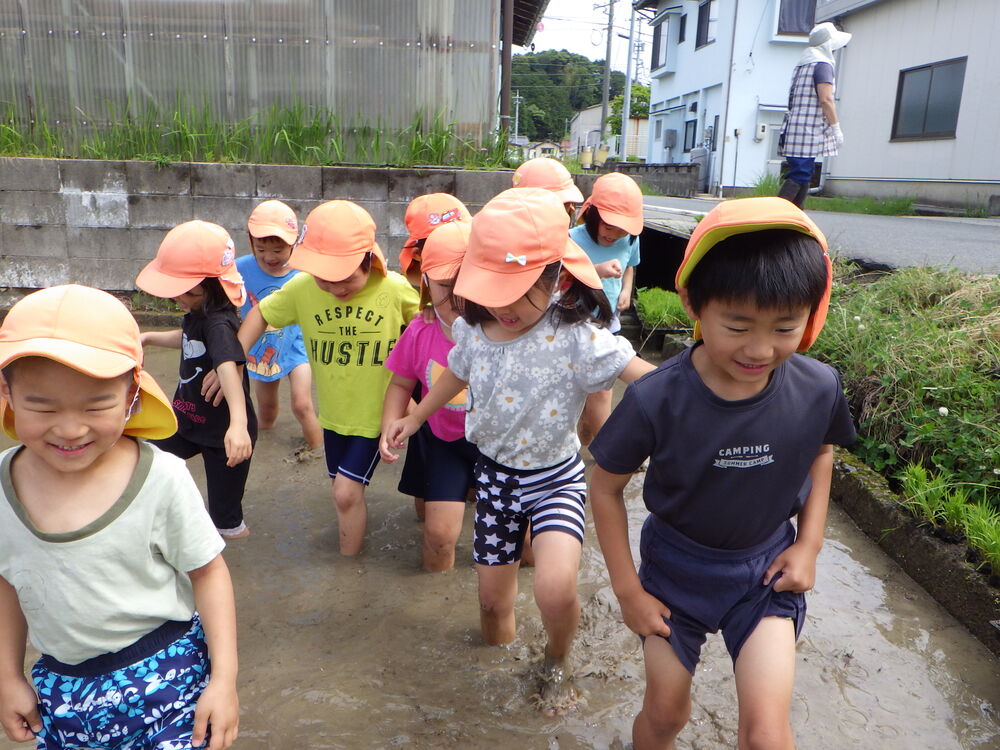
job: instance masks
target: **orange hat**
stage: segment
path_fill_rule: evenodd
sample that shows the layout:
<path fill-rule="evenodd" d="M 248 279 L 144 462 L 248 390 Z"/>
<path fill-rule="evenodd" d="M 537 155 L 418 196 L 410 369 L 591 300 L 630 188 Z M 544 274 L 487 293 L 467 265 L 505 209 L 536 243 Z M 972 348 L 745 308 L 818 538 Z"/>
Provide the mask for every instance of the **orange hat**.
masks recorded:
<path fill-rule="evenodd" d="M 521 164 L 514 173 L 512 179 L 512 186 L 516 188 L 525 188 L 529 187 L 542 188 L 556 193 L 563 203 L 580 203 L 583 199 L 583 195 L 575 183 L 571 174 L 562 163 L 553 158 L 547 157 L 537 157 Z"/>
<path fill-rule="evenodd" d="M 455 294 L 486 307 L 501 307 L 512 303 L 527 293 L 550 263 L 562 260 L 563 268 L 588 287 L 601 290 L 602 286 L 593 264 L 583 250 L 568 237 L 569 218 L 560 199 L 555 193 L 539 188 L 511 188 L 492 198 L 473 219 L 469 245 L 455 284 Z"/>
<path fill-rule="evenodd" d="M 381 250 L 375 240 L 376 225 L 369 213 L 358 204 L 345 200 L 334 200 L 320 204 L 309 213 L 302 227 L 301 236 L 289 262 L 289 266 L 325 281 L 340 281 L 346 279 L 357 270 L 367 253 L 371 252 L 377 261 L 376 265 L 382 274 L 386 274 L 386 262 Z"/>
<path fill-rule="evenodd" d="M 409 235 L 400 252 L 400 267 L 405 276 L 410 273 L 410 266 L 414 259 L 415 248 L 418 241 L 427 238 L 437 226 L 456 221 L 471 221 L 471 214 L 463 203 L 455 197 L 446 193 L 432 193 L 415 197 L 407 207 L 404 220 Z M 418 253 L 417 261 L 419 265 L 420 258 Z"/>
<path fill-rule="evenodd" d="M 11 307 L 0 329 L 0 369 L 18 358 L 33 356 L 53 360 L 94 378 L 111 378 L 133 371 L 139 387 L 139 406 L 125 423 L 124 434 L 152 439 L 167 438 L 177 430 L 177 424 L 171 403 L 150 375 L 142 369 L 143 353 L 138 325 L 126 307 L 108 292 L 78 285 L 61 285 L 31 293 Z M 4 432 L 17 441 L 14 412 L 5 401 L 0 400 L 0 418 Z"/>
<path fill-rule="evenodd" d="M 199 220 L 193 220 L 178 225 L 168 232 L 159 246 L 156 256 L 137 276 L 136 285 L 141 289 L 157 297 L 174 298 L 189 291 L 204 279 L 212 277 L 219 279 L 226 294 L 235 306 L 240 307 L 245 300 L 244 282 L 235 264 L 235 246 L 228 232 L 217 224 Z"/>
<path fill-rule="evenodd" d="M 680 289 L 686 287 L 691 274 L 697 264 L 713 246 L 730 237 L 740 234 L 771 229 L 788 229 L 800 232 L 814 238 L 821 246 L 827 270 L 827 279 L 824 293 L 815 311 L 810 315 L 797 351 L 807 351 L 815 341 L 823 327 L 826 319 L 832 284 L 832 265 L 829 257 L 827 241 L 819 227 L 800 209 L 789 201 L 776 197 L 756 197 L 725 201 L 717 205 L 702 218 L 689 239 L 684 256 L 675 278 L 675 286 Z M 700 338 L 700 326 L 696 323 L 693 337 Z"/>
<path fill-rule="evenodd" d="M 643 228 L 643 196 L 637 183 L 629 176 L 615 171 L 603 175 L 595 181 L 590 195 L 582 207 L 581 214 L 591 205 L 597 208 L 601 219 L 607 224 L 624 230 L 631 235 L 639 235 Z"/>
<path fill-rule="evenodd" d="M 468 221 L 451 222 L 437 229 L 428 236 L 422 252 L 421 271 L 435 281 L 450 281 L 457 273 L 467 250 L 472 229 L 472 223 Z"/>
<path fill-rule="evenodd" d="M 261 238 L 273 236 L 278 237 L 288 244 L 294 244 L 298 238 L 299 231 L 297 218 L 293 210 L 286 204 L 278 200 L 266 200 L 255 207 L 248 220 L 248 229 L 251 236 L 255 238 Z"/>

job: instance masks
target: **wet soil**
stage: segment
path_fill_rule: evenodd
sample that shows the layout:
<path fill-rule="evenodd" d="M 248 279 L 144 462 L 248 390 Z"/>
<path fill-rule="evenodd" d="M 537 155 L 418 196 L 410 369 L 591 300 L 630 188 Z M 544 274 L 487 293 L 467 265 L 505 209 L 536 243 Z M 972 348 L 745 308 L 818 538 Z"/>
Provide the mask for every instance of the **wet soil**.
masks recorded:
<path fill-rule="evenodd" d="M 622 624 L 592 528 L 588 530 L 579 579 L 583 615 L 575 649 L 576 683 L 587 702 L 575 713 L 551 720 L 532 709 L 536 670 L 541 661 L 542 627 L 531 594 L 532 570 L 521 571 L 517 639 L 509 648 L 484 647 L 479 634 L 475 571 L 470 561 L 472 508 L 469 504 L 455 571 L 431 575 L 420 570 L 421 528 L 409 500 L 395 492 L 399 466 L 380 465 L 368 493 L 370 516 L 365 553 L 354 560 L 339 556 L 328 478 L 321 460 L 296 465 L 285 461 L 300 440 L 283 391 L 283 414 L 276 429 L 262 434 L 253 461 L 245 506 L 251 537 L 231 543 L 224 554 L 235 578 L 239 617 L 241 724 L 239 750 L 422 748 L 522 748 L 526 749 L 628 748 L 631 722 L 640 705 L 644 681 L 639 641 Z M 799 750 L 850 748 L 963 750 L 1000 748 L 1000 662 L 860 531 L 840 508 L 833 506 L 805 629 L 801 638 L 792 722 Z M 731 665 L 720 637 L 710 636 L 694 682 L 692 718 L 677 747 L 692 750 L 735 747 L 736 707 Z M 176 352 L 155 352 L 149 367 L 168 392 L 176 381 Z M 643 513 L 638 474 L 628 490 L 633 545 L 637 544 Z M 192 473 L 203 483 L 201 467 L 192 460 Z M 17 747 L 2 739 L 0 750 Z"/>

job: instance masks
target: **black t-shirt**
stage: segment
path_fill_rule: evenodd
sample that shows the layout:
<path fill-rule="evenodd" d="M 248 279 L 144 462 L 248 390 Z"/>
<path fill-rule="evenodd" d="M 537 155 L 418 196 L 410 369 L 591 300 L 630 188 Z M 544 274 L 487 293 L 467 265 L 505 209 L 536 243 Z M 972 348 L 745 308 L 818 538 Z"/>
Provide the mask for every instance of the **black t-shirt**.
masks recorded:
<path fill-rule="evenodd" d="M 178 385 L 175 392 L 173 404 L 178 421 L 178 433 L 188 440 L 200 445 L 222 447 L 230 418 L 228 405 L 225 400 L 215 408 L 200 394 L 205 374 L 224 362 L 245 363 L 244 352 L 236 336 L 240 322 L 235 309 L 206 313 L 188 313 L 183 317 L 182 326 L 183 335 Z M 252 436 L 256 434 L 256 418 L 250 397 L 248 377 L 245 368 L 242 377 L 248 421 L 248 430 Z"/>
<path fill-rule="evenodd" d="M 690 348 L 628 386 L 622 399 L 589 448 L 598 465 L 610 473 L 631 474 L 649 457 L 643 492 L 646 509 L 694 541 L 711 548 L 744 549 L 765 541 L 778 527 L 800 510 L 812 486 L 807 474 L 822 444 L 850 445 L 856 436 L 837 372 L 830 366 L 796 353 L 775 370 L 767 387 L 754 397 L 730 402 L 715 395 L 702 381 L 693 367 Z"/>

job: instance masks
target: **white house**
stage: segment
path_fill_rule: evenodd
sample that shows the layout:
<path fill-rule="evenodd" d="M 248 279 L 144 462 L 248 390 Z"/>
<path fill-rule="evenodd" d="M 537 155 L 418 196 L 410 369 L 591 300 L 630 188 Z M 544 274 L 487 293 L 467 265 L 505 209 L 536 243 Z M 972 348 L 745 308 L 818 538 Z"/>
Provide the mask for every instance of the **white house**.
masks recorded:
<path fill-rule="evenodd" d="M 832 20 L 854 35 L 849 45 L 842 50 L 837 77 L 838 113 L 847 139 L 838 156 L 830 159 L 824 190 L 840 195 L 915 196 L 922 200 L 968 206 L 992 206 L 993 212 L 1000 213 L 1000 150 L 997 146 L 1000 123 L 1000 3 L 996 0 L 831 0 L 817 9 L 817 20 Z"/>
<path fill-rule="evenodd" d="M 600 142 L 601 124 L 601 105 L 597 104 L 579 111 L 574 115 L 569 124 L 570 134 L 569 138 L 570 142 L 569 154 L 577 156 L 586 146 L 595 147 Z"/>
<path fill-rule="evenodd" d="M 766 173 L 778 174 L 781 160 L 777 153 L 777 138 L 786 108 L 792 71 L 806 44 L 817 10 L 832 0 L 636 0 L 634 8 L 655 10 L 651 22 L 654 37 L 651 63 L 650 130 L 647 161 L 651 163 L 705 161 L 702 189 L 714 192 L 752 185 Z"/>

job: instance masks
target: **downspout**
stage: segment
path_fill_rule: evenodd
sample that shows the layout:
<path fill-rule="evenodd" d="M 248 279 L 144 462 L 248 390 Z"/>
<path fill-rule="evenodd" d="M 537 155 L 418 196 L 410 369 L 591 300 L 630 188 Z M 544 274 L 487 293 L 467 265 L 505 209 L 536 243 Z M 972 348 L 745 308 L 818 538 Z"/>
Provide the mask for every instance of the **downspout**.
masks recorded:
<path fill-rule="evenodd" d="M 734 60 L 735 42 L 739 0 L 735 0 L 732 21 L 731 43 L 729 68 L 724 95 L 724 109 L 722 122 L 720 128 L 722 132 L 722 142 L 720 155 L 718 197 L 722 197 L 723 189 L 726 146 L 729 137 L 728 128 L 728 121 L 732 73 L 735 62 Z M 734 189 L 735 187 L 735 176 L 734 178 Z"/>
<path fill-rule="evenodd" d="M 501 138 L 505 144 L 509 139 L 510 129 L 512 54 L 512 42 L 514 22 L 513 4 L 515 0 L 501 0 L 503 22 L 501 60 L 500 124 Z"/>

